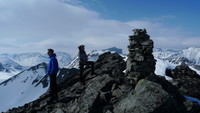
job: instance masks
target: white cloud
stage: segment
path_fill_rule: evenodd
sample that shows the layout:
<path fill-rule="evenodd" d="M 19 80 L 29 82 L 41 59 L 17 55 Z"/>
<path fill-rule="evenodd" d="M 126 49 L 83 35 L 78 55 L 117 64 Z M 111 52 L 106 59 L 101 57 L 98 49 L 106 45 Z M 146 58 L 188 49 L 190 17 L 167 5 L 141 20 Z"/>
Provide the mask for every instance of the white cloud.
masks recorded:
<path fill-rule="evenodd" d="M 0 43 L 10 44 L 8 40 L 12 40 L 12 44 L 18 46 L 17 48 L 19 52 L 28 51 L 39 51 L 43 50 L 46 51 L 46 48 L 52 47 L 58 50 L 63 50 L 75 53 L 79 44 L 85 44 L 90 49 L 100 49 L 113 46 L 126 47 L 126 45 L 121 44 L 124 38 L 122 36 L 127 36 L 130 29 L 129 26 L 121 22 L 113 20 L 106 20 L 99 18 L 98 13 L 79 6 L 75 6 L 68 4 L 62 3 L 55 0 L 34 0 L 27 2 L 27 0 L 18 0 L 22 2 L 16 2 L 13 0 L 5 0 L 0 3 L 2 3 L 4 8 L 3 12 L 10 12 L 13 16 L 7 16 L 7 19 L 1 20 L 0 19 L 0 23 L 4 23 L 0 27 L 1 32 L 0 36 L 3 41 Z M 11 51 L 16 51 L 14 47 Z M 1 49 L 9 49 L 6 47 Z M 1 13 L 2 17 L 5 15 Z M 0 51 L 3 52 L 3 50 Z"/>
<path fill-rule="evenodd" d="M 77 0 L 74 1 L 70 0 L 4 0 L 0 0 L 0 32 L 1 46 L 0 52 L 24 52 L 33 51 L 46 52 L 46 49 L 53 48 L 57 51 L 63 51 L 68 52 L 74 54 L 77 52 L 77 46 L 80 44 L 86 44 L 86 50 L 103 49 L 114 46 L 121 48 L 123 48 L 124 52 L 127 54 L 128 36 L 133 34 L 132 29 L 137 28 L 146 28 L 148 33 L 155 42 L 156 47 L 161 47 L 165 48 L 170 47 L 178 47 L 188 45 L 179 41 L 179 40 L 188 39 L 180 35 L 182 31 L 180 29 L 172 28 L 168 28 L 162 24 L 157 22 L 146 21 L 140 20 L 135 20 L 128 22 L 122 22 L 115 20 L 107 20 L 100 18 L 99 13 L 94 11 L 89 10 L 80 5 L 82 4 Z"/>
<path fill-rule="evenodd" d="M 183 46 L 184 45 L 187 47 L 193 46 L 198 47 L 200 46 L 199 41 L 200 43 L 200 37 L 191 37 L 187 39 L 184 39 L 182 42 Z"/>
<path fill-rule="evenodd" d="M 172 15 L 161 15 L 163 16 L 155 17 L 143 17 L 142 20 L 151 21 L 156 22 L 160 21 L 171 20 L 176 19 L 176 16 Z"/>
<path fill-rule="evenodd" d="M 196 37 L 188 37 L 188 35 L 184 30 L 180 28 L 176 28 L 165 26 L 165 25 L 161 23 L 144 20 L 138 20 L 134 21 L 131 21 L 126 23 L 136 28 L 146 28 L 147 30 L 147 34 L 149 34 L 151 38 L 154 42 L 155 49 L 156 48 L 173 49 L 181 49 L 189 47 L 194 46 L 198 47 L 198 42 L 200 42 L 200 38 Z"/>

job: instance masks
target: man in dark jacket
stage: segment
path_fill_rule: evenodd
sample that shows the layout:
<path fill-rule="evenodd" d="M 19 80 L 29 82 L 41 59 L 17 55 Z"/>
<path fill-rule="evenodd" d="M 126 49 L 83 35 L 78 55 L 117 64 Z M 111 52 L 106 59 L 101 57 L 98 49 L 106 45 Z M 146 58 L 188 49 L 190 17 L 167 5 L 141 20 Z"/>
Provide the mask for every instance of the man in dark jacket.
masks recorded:
<path fill-rule="evenodd" d="M 81 45 L 78 47 L 79 51 L 79 61 L 80 75 L 80 82 L 84 84 L 85 86 L 85 75 L 83 75 L 84 67 L 86 65 L 91 65 L 91 73 L 93 76 L 94 72 L 94 62 L 92 61 L 88 61 L 88 57 L 85 51 L 85 46 L 83 45 Z"/>
<path fill-rule="evenodd" d="M 55 54 L 53 49 L 48 49 L 48 53 L 47 53 L 50 59 L 48 66 L 47 72 L 50 78 L 50 99 L 49 101 L 50 103 L 57 99 L 58 99 L 58 91 L 57 82 L 56 78 L 58 70 L 58 62 L 56 56 L 56 54 Z"/>

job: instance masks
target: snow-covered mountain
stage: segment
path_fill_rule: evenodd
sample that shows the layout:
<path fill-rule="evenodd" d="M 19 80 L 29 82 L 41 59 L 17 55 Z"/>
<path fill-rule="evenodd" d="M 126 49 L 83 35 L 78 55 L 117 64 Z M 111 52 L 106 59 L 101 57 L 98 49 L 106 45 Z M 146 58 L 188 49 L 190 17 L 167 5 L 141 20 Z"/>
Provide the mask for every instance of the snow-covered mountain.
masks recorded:
<path fill-rule="evenodd" d="M 8 65 L 9 66 L 11 67 L 12 66 L 17 69 L 22 69 L 20 68 L 22 67 L 26 67 L 31 68 L 29 67 L 34 66 L 43 62 L 47 63 L 49 60 L 49 59 L 48 55 L 43 53 L 33 52 L 34 53 L 29 53 L 13 54 L 0 54 L 0 59 L 1 57 L 0 61 L 3 65 L 4 66 Z M 71 62 L 72 58 L 71 57 L 68 53 L 60 52 L 56 52 L 58 61 L 59 61 L 60 67 L 62 67 L 67 65 Z M 17 67 L 20 66 L 21 66 L 21 67 Z"/>
<path fill-rule="evenodd" d="M 48 55 L 46 54 L 34 52 L 35 53 L 25 53 L 10 55 L 10 59 L 11 58 L 16 62 L 22 66 L 26 66 L 30 67 L 41 63 L 43 62 L 48 63 L 49 59 Z M 57 57 L 59 64 L 60 68 L 61 67 L 68 65 L 71 61 L 72 59 L 71 57 L 68 53 L 60 52 L 56 52 Z"/>
<path fill-rule="evenodd" d="M 183 63 L 187 65 L 193 70 L 200 74 L 200 48 L 191 47 L 180 51 L 178 51 L 170 50 L 164 51 L 161 49 L 155 49 L 153 53 L 155 59 L 157 60 L 156 64 L 156 68 L 155 73 L 158 75 L 165 75 L 165 71 L 167 67 L 169 69 L 173 69 L 178 65 L 179 65 Z M 167 79 L 169 79 L 168 77 Z"/>
<path fill-rule="evenodd" d="M 43 62 L 47 63 L 49 62 L 49 58 L 47 54 L 40 53 L 34 52 L 35 53 L 30 53 L 12 54 L 0 54 L 0 83 L 4 80 L 9 78 L 9 77 L 13 76 L 18 73 L 33 66 L 37 65 Z M 58 61 L 59 63 L 59 67 L 64 67 L 68 65 L 72 60 L 72 58 L 68 53 L 60 52 L 56 52 Z"/>
<path fill-rule="evenodd" d="M 40 96 L 45 92 L 47 91 L 48 87 L 44 87 L 45 83 L 44 85 L 41 81 L 46 74 L 46 70 L 47 64 L 45 63 L 41 63 L 43 64 L 40 64 L 24 71 L 16 75 L 1 83 L 0 84 L 0 112 L 7 110 L 10 108 L 19 106 L 36 99 Z"/>
<path fill-rule="evenodd" d="M 23 66 L 20 65 L 7 56 L 5 55 L 0 55 L 0 83 L 5 80 L 15 75 L 23 70 L 24 70 Z"/>
<path fill-rule="evenodd" d="M 158 49 L 154 49 L 153 56 L 154 54 L 154 57 L 161 59 L 165 59 L 169 57 L 174 54 L 178 53 L 180 51 L 168 50 L 164 51 L 160 48 L 156 48 Z"/>
<path fill-rule="evenodd" d="M 18 74 L 12 77 L 1 83 L 0 84 L 0 112 L 2 112 L 7 110 L 10 108 L 21 106 L 25 104 L 26 103 L 33 101 L 37 99 L 48 90 L 49 86 L 49 78 L 47 74 L 46 75 L 47 69 L 47 65 L 46 63 L 42 63 L 25 70 Z M 69 69 L 63 68 L 59 70 L 57 77 L 57 82 L 59 83 L 63 81 L 73 75 L 75 75 L 79 73 L 79 70 L 75 69 Z"/>
<path fill-rule="evenodd" d="M 9 57 L 5 55 L 0 55 L 0 61 L 1 67 L 0 71 L 8 72 L 20 70 L 23 70 L 23 67 L 19 64 Z"/>
<path fill-rule="evenodd" d="M 172 63 L 176 64 L 180 64 L 184 62 L 184 63 L 191 64 L 200 65 L 200 48 L 195 47 L 191 47 L 180 51 L 175 51 L 169 50 L 171 51 L 167 50 L 169 51 L 163 51 L 160 49 L 156 49 L 153 54 L 154 54 L 154 57 L 164 60 L 166 60 Z"/>

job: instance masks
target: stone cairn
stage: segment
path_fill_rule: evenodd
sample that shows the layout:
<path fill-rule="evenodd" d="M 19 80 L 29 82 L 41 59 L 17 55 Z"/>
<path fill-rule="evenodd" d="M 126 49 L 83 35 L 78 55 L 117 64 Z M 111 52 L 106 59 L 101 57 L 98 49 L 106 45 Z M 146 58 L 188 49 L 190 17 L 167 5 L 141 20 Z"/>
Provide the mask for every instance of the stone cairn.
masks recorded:
<path fill-rule="evenodd" d="M 129 39 L 130 45 L 128 45 L 128 49 L 129 51 L 126 68 L 126 76 L 129 84 L 135 84 L 141 79 L 142 79 L 151 74 L 154 74 L 155 69 L 155 65 L 156 61 L 154 58 L 153 53 L 152 55 L 153 49 L 153 42 L 148 34 L 146 34 L 146 29 L 134 29 L 134 34 L 130 36 L 129 35 Z"/>

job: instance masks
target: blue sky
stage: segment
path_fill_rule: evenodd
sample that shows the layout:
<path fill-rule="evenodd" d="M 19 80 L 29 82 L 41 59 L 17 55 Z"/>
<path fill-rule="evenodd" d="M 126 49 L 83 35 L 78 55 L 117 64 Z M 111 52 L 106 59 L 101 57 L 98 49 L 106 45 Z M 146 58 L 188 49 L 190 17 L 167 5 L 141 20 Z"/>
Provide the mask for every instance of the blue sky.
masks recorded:
<path fill-rule="evenodd" d="M 200 22 L 197 21 L 200 20 L 200 14 L 198 14 L 200 11 L 199 4 L 200 6 L 200 1 L 198 0 L 190 0 L 192 1 L 186 0 L 79 0 L 86 5 L 83 5 L 89 9 L 99 12 L 102 18 L 109 19 L 114 19 L 125 22 L 127 21 L 136 20 L 146 20 L 158 22 L 162 22 L 167 25 L 169 26 L 176 27 L 182 27 L 188 29 L 193 29 L 196 33 L 198 31 L 200 24 Z"/>
<path fill-rule="evenodd" d="M 193 46 L 199 48 L 200 36 L 199 28 L 200 30 L 200 13 L 199 0 L 124 0 L 0 0 L 0 53 L 7 53 L 38 52 L 46 52 L 46 48 L 52 48 L 56 51 L 60 51 L 67 52 L 73 55 L 77 54 L 77 46 L 85 43 L 87 52 L 95 49 L 99 50 L 115 46 L 123 49 L 124 53 L 127 53 L 128 36 L 133 34 L 132 29 L 139 28 L 146 28 L 154 43 L 155 48 L 172 49 L 178 50 Z"/>

